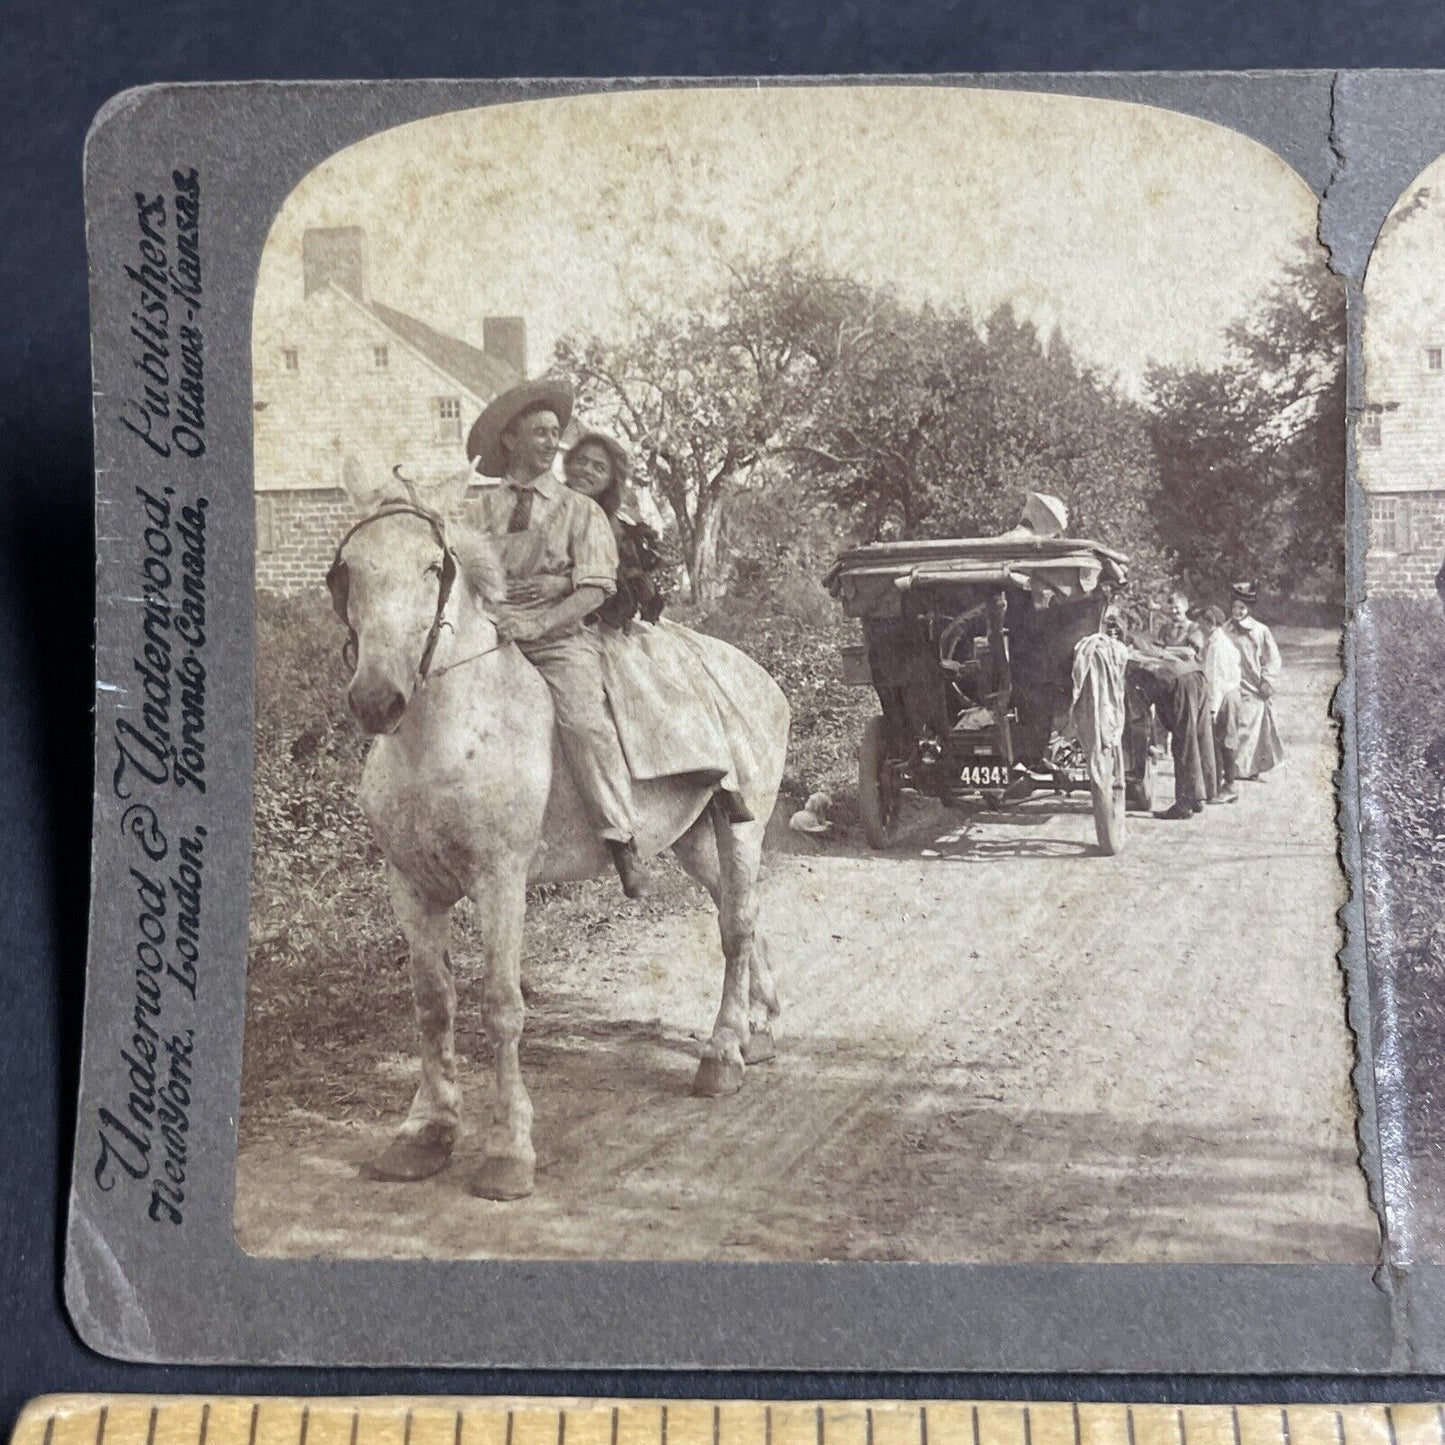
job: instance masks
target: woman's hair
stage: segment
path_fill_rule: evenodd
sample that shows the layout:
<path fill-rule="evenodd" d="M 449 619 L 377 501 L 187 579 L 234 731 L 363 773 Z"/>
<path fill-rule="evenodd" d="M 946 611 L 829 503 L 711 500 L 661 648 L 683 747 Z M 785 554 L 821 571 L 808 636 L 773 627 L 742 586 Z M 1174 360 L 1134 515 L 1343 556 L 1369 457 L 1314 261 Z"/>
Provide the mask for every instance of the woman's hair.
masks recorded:
<path fill-rule="evenodd" d="M 606 458 L 611 479 L 605 491 L 593 498 L 609 518 L 613 518 L 623 503 L 625 492 L 625 477 L 616 454 L 597 434 L 584 436 L 570 448 L 564 457 L 563 465 L 564 473 L 568 472 L 573 457 L 585 447 L 596 447 Z"/>
<path fill-rule="evenodd" d="M 1203 609 L 1201 615 L 1202 619 L 1208 621 L 1212 627 L 1218 628 L 1223 626 L 1227 619 L 1222 609 L 1216 605 L 1211 604 Z"/>

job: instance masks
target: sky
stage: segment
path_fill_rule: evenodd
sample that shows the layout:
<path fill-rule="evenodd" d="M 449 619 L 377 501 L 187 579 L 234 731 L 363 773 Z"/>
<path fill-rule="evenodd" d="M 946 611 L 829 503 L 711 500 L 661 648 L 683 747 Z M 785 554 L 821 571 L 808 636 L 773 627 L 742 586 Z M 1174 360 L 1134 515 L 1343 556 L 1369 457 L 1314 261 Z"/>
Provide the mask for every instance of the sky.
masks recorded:
<path fill-rule="evenodd" d="M 1439 260 L 1445 253 L 1445 161 L 1442 157 L 1423 172 L 1396 203 L 1382 228 L 1366 272 L 1364 339 L 1367 393 L 1391 391 L 1394 368 L 1418 368 L 1417 345 L 1445 343 L 1445 271 Z"/>
<path fill-rule="evenodd" d="M 462 111 L 382 132 L 331 157 L 302 181 L 278 213 L 262 260 L 255 305 L 257 335 L 301 298 L 301 233 L 310 225 L 360 224 L 368 233 L 368 294 L 480 346 L 485 315 L 524 315 L 528 326 L 529 370 L 542 371 L 560 334 L 583 331 L 621 340 L 649 314 L 688 311 L 722 291 L 728 260 L 761 261 L 784 255 L 866 283 L 892 285 L 906 301 L 967 306 L 980 317 L 1005 300 L 1047 332 L 1058 325 L 1076 354 L 1134 390 L 1151 362 L 1211 365 L 1222 357 L 1221 331 L 1250 310 L 1285 262 L 1315 244 L 1315 197 L 1274 153 L 1230 130 L 1154 108 L 1060 96 L 922 86 L 797 88 L 758 86 L 563 98 Z"/>

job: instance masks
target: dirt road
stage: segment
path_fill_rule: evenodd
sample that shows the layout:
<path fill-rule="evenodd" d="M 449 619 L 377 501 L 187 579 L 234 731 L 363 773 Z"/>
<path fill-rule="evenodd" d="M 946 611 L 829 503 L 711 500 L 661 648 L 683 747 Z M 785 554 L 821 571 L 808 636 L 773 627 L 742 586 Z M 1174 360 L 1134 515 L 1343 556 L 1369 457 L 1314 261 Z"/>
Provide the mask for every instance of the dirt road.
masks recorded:
<path fill-rule="evenodd" d="M 1376 1233 L 1355 1157 L 1351 1038 L 1346 1027 L 1335 915 L 1344 893 L 1335 855 L 1328 697 L 1337 673 L 1331 634 L 1281 631 L 1287 674 L 1276 710 L 1289 761 L 1235 804 L 1182 823 L 1132 815 L 1126 850 L 1114 859 L 1097 855 L 1087 797 L 1033 799 L 1008 812 L 961 815 L 917 804 L 898 847 L 880 856 L 847 840 L 774 858 L 765 885 L 765 916 L 785 1003 L 777 1061 L 751 1070 L 741 1095 L 718 1101 L 688 1096 L 698 1041 L 715 1010 L 721 963 L 710 908 L 627 929 L 625 946 L 533 1004 L 522 1058 L 536 1110 L 537 1194 L 521 1204 L 475 1201 L 461 1185 L 479 1150 L 471 1133 L 447 1173 L 420 1185 L 365 1183 L 356 1170 L 397 1118 L 360 1122 L 293 1114 L 243 1151 L 237 1174 L 237 1232 L 245 1248 L 261 1254 L 358 1256 L 1287 1262 L 1372 1260 Z M 475 1128 L 488 1101 L 488 1080 L 474 1070 L 467 1109 Z M 398 1108 L 406 1102 L 411 1061 L 391 1059 Z M 1157 807 L 1171 799 L 1166 763 Z"/>

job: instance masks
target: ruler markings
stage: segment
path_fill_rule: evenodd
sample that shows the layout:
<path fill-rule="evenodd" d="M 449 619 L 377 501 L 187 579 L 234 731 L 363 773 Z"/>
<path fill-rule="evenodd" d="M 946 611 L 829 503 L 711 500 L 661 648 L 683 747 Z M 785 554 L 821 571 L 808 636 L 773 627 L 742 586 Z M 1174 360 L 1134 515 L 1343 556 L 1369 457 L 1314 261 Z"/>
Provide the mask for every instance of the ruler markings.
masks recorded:
<path fill-rule="evenodd" d="M 28 1411 L 17 1425 L 14 1445 L 280 1445 L 327 1445 L 344 1438 L 343 1427 L 349 1418 L 351 1445 L 359 1445 L 362 1418 L 400 1445 L 467 1444 L 474 1420 L 495 1422 L 486 1438 L 509 1445 L 634 1445 L 656 1429 L 655 1445 L 725 1445 L 782 1445 L 940 1445 L 1215 1445 L 1434 1445 L 1445 1445 L 1445 1404 L 1432 1401 L 1337 1407 L 1090 1404 L 1022 1402 L 796 1402 L 774 1421 L 776 1406 L 762 1402 L 728 1402 L 737 1422 L 723 1431 L 723 1402 L 502 1401 L 449 1403 L 440 1411 L 421 1398 L 365 1401 L 140 1397 L 67 1397 Z M 628 1411 L 628 1440 L 622 1440 L 622 1410 Z"/>

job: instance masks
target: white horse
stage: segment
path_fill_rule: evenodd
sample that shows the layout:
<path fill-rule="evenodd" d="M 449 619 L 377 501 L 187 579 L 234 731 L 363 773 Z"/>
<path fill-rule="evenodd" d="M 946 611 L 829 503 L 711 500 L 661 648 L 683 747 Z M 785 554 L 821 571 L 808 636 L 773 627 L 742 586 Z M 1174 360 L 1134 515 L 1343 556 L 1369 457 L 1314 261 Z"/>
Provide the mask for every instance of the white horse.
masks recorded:
<path fill-rule="evenodd" d="M 369 1177 L 407 1181 L 435 1175 L 448 1164 L 460 1127 L 460 1100 L 454 1043 L 455 989 L 448 948 L 452 909 L 465 896 L 473 900 L 485 955 L 484 1018 L 494 1051 L 496 1096 L 482 1164 L 467 1186 L 490 1199 L 518 1199 L 534 1189 L 532 1108 L 521 1074 L 518 1053 L 524 1013 L 520 966 L 527 883 L 577 880 L 610 870 L 610 859 L 555 744 L 551 698 L 546 683 L 515 646 L 499 642 L 489 607 L 502 599 L 506 580 L 486 540 L 466 532 L 453 541 L 442 518 L 464 477 L 446 495 L 371 494 L 369 513 L 342 539 L 328 581 L 336 608 L 351 630 L 349 708 L 374 741 L 365 764 L 359 796 L 387 862 L 392 903 L 409 944 L 421 1057 L 420 1079 L 408 1115 L 387 1148 L 364 1168 Z M 770 676 L 747 656 L 715 639 L 699 637 L 724 715 L 740 721 L 753 745 L 739 750 L 740 789 L 757 821 L 732 824 L 710 789 L 681 778 L 635 784 L 639 850 L 644 857 L 669 847 L 718 905 L 724 965 L 721 1005 L 694 1078 L 694 1093 L 719 1096 L 741 1088 L 745 1064 L 773 1057 L 772 1026 L 780 1007 L 757 920 L 757 884 L 763 833 L 781 780 L 789 723 L 788 703 Z"/>

